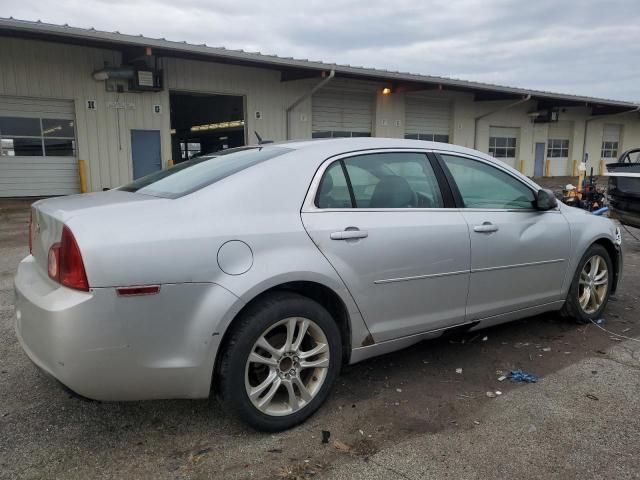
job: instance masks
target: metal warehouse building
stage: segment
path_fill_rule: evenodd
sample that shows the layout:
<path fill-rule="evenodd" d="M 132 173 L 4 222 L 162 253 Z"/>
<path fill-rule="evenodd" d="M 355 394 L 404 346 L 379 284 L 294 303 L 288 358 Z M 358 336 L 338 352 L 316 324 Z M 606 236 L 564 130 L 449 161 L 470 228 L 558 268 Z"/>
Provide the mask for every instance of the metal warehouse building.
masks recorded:
<path fill-rule="evenodd" d="M 286 58 L 136 36 L 11 19 L 0 19 L 0 197 L 57 195 L 111 188 L 193 156 L 257 142 L 256 133 L 268 140 L 355 136 L 371 136 L 426 139 L 453 143 L 485 151 L 531 176 L 574 175 L 585 153 L 597 173 L 606 161 L 633 146 L 640 146 L 640 107 L 633 103 L 497 86 L 467 81 Z"/>

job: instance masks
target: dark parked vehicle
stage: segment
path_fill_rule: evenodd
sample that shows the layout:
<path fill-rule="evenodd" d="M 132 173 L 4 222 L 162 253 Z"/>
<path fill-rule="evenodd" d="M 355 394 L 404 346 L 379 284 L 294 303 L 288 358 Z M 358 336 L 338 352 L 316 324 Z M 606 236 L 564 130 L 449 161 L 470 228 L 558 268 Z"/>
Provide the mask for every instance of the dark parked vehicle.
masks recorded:
<path fill-rule="evenodd" d="M 638 228 L 640 228 L 640 148 L 635 148 L 626 151 L 621 155 L 616 163 L 607 164 L 607 168 L 609 180 L 608 185 L 608 189 L 610 216 L 617 219 L 623 224 Z"/>

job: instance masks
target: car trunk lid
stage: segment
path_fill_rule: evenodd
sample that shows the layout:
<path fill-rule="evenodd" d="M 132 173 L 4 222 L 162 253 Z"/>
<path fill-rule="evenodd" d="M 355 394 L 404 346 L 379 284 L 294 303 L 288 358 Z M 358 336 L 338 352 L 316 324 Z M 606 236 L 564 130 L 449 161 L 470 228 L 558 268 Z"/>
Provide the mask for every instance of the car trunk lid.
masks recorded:
<path fill-rule="evenodd" d="M 31 216 L 32 253 L 38 265 L 47 273 L 48 254 L 50 247 L 61 239 L 63 226 L 72 218 L 82 215 L 99 215 L 102 210 L 108 208 L 125 208 L 133 203 L 145 201 L 156 201 L 161 199 L 144 195 L 116 190 L 111 191 L 54 198 L 38 201 L 32 205 Z"/>

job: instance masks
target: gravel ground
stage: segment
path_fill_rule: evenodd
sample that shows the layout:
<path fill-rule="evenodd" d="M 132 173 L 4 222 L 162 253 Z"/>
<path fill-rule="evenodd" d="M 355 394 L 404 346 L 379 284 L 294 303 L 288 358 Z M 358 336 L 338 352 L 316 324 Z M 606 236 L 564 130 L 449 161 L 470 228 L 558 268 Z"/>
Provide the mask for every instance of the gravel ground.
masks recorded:
<path fill-rule="evenodd" d="M 640 354 L 636 342 L 619 342 L 593 325 L 579 326 L 564 322 L 555 315 L 540 316 L 462 336 L 421 343 L 405 350 L 345 368 L 327 404 L 303 426 L 273 436 L 252 431 L 223 412 L 214 400 L 113 403 L 87 402 L 69 396 L 30 362 L 17 343 L 13 327 L 13 277 L 17 263 L 27 254 L 28 202 L 6 201 L 0 203 L 0 478 L 291 478 L 576 478 L 640 478 L 640 406 Z M 632 337 L 640 337 L 636 308 L 640 244 L 630 237 L 626 241 L 625 276 L 622 288 L 606 310 L 606 329 Z M 497 381 L 498 371 L 507 372 L 515 367 L 540 375 L 541 381 L 531 386 Z M 321 444 L 321 430 L 331 431 L 329 444 Z M 499 390 L 504 393 L 496 398 L 488 398 L 485 392 Z"/>

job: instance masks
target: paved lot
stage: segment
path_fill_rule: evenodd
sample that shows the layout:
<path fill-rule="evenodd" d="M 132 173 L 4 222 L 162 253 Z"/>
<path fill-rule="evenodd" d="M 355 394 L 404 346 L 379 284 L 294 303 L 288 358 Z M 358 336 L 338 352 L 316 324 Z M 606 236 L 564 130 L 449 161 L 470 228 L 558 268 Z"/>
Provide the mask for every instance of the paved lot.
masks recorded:
<path fill-rule="evenodd" d="M 640 478 L 640 343 L 628 340 L 620 342 L 593 325 L 579 326 L 563 322 L 555 314 L 538 317 L 464 336 L 423 343 L 403 351 L 346 368 L 327 404 L 309 422 L 291 431 L 271 436 L 253 432 L 226 415 L 213 400 L 118 403 L 85 402 L 70 397 L 34 367 L 20 349 L 13 330 L 12 279 L 18 261 L 27 254 L 27 202 L 0 202 L 0 478 L 80 478 L 336 478 Z M 605 328 L 632 337 L 640 337 L 637 313 L 640 243 L 626 235 L 626 274 L 622 289 L 607 310 Z M 506 371 L 518 367 L 542 377 L 537 384 L 523 385 L 497 381 L 498 371 Z M 321 430 L 331 431 L 330 443 L 321 445 Z M 504 394 L 489 399 L 485 392 L 499 390 Z"/>

